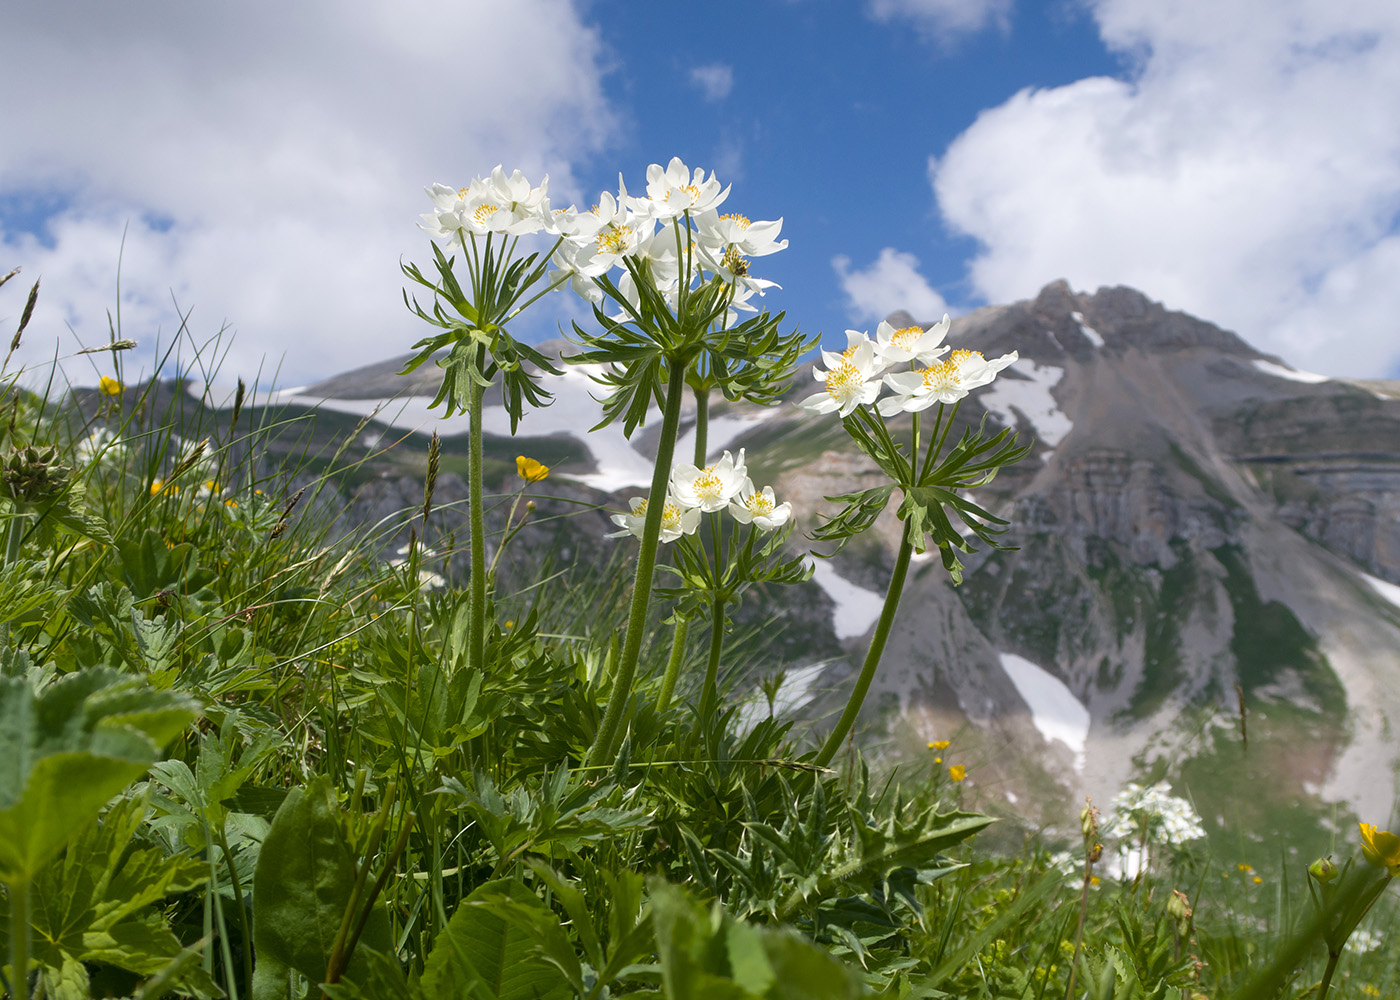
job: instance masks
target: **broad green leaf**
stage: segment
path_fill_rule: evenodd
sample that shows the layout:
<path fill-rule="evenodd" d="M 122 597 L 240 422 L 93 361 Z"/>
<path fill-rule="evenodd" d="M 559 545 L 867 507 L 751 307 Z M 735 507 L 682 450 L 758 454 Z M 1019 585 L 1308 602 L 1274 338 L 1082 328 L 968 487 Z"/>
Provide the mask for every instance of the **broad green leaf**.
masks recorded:
<path fill-rule="evenodd" d="M 37 695 L 31 682 L 20 678 L 0 679 L 0 880 L 11 882 L 30 879 L 96 817 L 104 804 L 131 782 L 141 777 L 158 758 L 162 747 L 197 717 L 198 704 L 183 694 L 153 691 L 140 680 L 106 669 L 86 670 L 54 682 Z"/>
<path fill-rule="evenodd" d="M 482 884 L 463 901 L 437 939 L 425 964 L 421 985 L 426 1000 L 458 1000 L 469 997 L 473 1000 L 562 1000 L 572 992 L 561 970 L 538 956 L 535 941 L 527 931 L 479 903 L 501 895 L 520 905 L 545 907 L 522 883 L 507 878 Z"/>
<path fill-rule="evenodd" d="M 168 972 L 172 983 L 201 998 L 217 995 L 217 988 L 198 963 L 169 970 L 184 949 L 159 909 L 166 899 L 202 885 L 208 876 L 203 862 L 186 856 L 169 857 L 156 848 L 136 846 L 146 810 L 145 798 L 120 800 L 100 821 L 88 820 L 61 859 L 48 864 L 36 876 L 31 887 L 32 958 L 53 990 L 78 989 L 81 985 L 73 977 L 75 967 L 107 965 L 144 976 Z M 8 932 L 8 904 L 0 901 L 0 924 Z"/>
<path fill-rule="evenodd" d="M 346 841 L 337 800 L 328 778 L 319 775 L 307 787 L 290 792 L 275 816 L 260 853 L 253 879 L 254 943 L 259 959 L 296 969 L 314 983 L 322 982 L 355 883 L 355 860 Z M 382 905 L 376 904 L 361 939 L 368 947 L 392 953 L 388 919 Z M 363 960 L 353 956 L 346 973 L 352 979 L 364 970 Z"/>

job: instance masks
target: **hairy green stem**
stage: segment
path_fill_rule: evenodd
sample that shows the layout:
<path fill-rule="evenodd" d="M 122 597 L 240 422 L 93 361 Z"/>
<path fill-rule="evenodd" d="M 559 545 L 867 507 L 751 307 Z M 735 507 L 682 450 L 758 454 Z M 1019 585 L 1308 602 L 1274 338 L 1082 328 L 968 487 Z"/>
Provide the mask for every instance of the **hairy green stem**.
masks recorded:
<path fill-rule="evenodd" d="M 638 557 L 631 605 L 623 649 L 613 681 L 613 688 L 594 742 L 585 760 L 585 766 L 610 761 L 616 750 L 622 714 L 631 696 L 651 594 L 655 560 L 677 433 L 687 364 L 671 358 L 661 433 Z"/>
<path fill-rule="evenodd" d="M 689 619 L 678 618 L 674 626 L 671 651 L 661 689 L 656 703 L 658 712 L 663 712 L 669 707 L 684 655 L 689 625 Z M 698 467 L 703 467 L 707 456 L 708 408 L 709 388 L 694 389 L 696 405 L 695 441 L 693 463 Z"/>
<path fill-rule="evenodd" d="M 1340 950 L 1332 951 L 1329 947 L 1329 958 L 1318 991 L 1317 1000 L 1326 1000 L 1330 987 L 1332 979 L 1341 955 Z"/>
<path fill-rule="evenodd" d="M 5 566 L 13 565 L 19 560 L 25 524 L 28 516 L 18 515 L 9 519 L 6 545 Z"/>
<path fill-rule="evenodd" d="M 30 885 L 28 879 L 7 883 L 9 900 L 10 920 L 11 995 L 17 998 L 28 996 L 28 962 L 30 945 L 29 894 Z"/>
<path fill-rule="evenodd" d="M 694 464 L 700 468 L 705 467 L 708 453 L 707 444 L 708 418 L 709 408 L 708 403 L 709 389 L 695 390 L 696 414 L 696 435 L 694 451 Z"/>
<path fill-rule="evenodd" d="M 482 478 L 483 454 L 482 448 L 484 387 L 474 378 L 470 389 L 469 501 L 471 568 L 470 581 L 469 662 L 473 669 L 484 670 L 484 648 L 486 589 L 487 578 L 485 554 L 486 539 L 482 495 Z M 485 346 L 477 346 L 476 375 L 485 367 Z"/>
<path fill-rule="evenodd" d="M 711 604 L 711 631 L 709 652 L 700 708 L 700 715 L 702 730 L 708 730 L 709 720 L 715 709 L 718 700 L 717 677 L 724 635 L 723 627 L 725 607 L 725 601 L 721 598 L 716 598 Z"/>
<path fill-rule="evenodd" d="M 658 712 L 665 712 L 669 707 L 684 655 L 689 623 L 689 619 L 678 619 L 674 627 L 672 647 L 661 689 L 658 695 L 656 706 Z"/>
<path fill-rule="evenodd" d="M 854 724 L 879 664 L 898 607 L 914 546 L 906 529 L 902 539 L 882 610 L 860 674 L 846 707 L 832 732 L 814 760 L 815 765 L 826 767 L 832 760 Z"/>

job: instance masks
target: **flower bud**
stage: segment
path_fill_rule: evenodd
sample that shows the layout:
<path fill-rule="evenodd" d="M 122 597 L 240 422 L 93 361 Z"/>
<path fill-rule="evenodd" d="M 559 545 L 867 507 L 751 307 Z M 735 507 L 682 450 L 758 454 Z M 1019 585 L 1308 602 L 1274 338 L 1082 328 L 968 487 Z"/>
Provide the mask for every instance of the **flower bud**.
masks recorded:
<path fill-rule="evenodd" d="M 1329 857 L 1320 857 L 1308 866 L 1308 874 L 1320 884 L 1326 885 L 1338 877 L 1339 870 Z"/>
<path fill-rule="evenodd" d="M 1178 921 L 1189 919 L 1193 912 L 1187 896 L 1178 890 L 1173 890 L 1166 904 L 1167 913 Z"/>
<path fill-rule="evenodd" d="M 1093 807 L 1090 799 L 1086 797 L 1086 804 L 1080 814 L 1082 836 L 1086 842 L 1094 840 L 1097 835 L 1098 827 L 1098 817 L 1097 810 Z"/>

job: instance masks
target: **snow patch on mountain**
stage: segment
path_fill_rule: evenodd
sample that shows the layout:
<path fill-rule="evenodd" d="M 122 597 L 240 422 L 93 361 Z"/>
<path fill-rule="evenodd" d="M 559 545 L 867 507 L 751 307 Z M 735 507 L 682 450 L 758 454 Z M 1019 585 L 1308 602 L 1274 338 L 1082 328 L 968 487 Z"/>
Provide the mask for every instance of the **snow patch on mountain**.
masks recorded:
<path fill-rule="evenodd" d="M 1021 379 L 1000 377 L 978 397 L 986 409 L 998 415 L 1006 425 L 1013 426 L 1016 422 L 1013 407 L 1033 426 L 1035 435 L 1046 446 L 1053 448 L 1072 430 L 1073 423 L 1059 408 L 1051 392 L 1064 375 L 1064 368 L 1030 362 L 1029 370 L 1019 365 L 1013 370 L 1026 377 Z"/>
<path fill-rule="evenodd" d="M 838 575 L 829 560 L 817 559 L 815 564 L 813 579 L 834 602 L 833 629 L 839 639 L 855 638 L 865 635 L 878 619 L 883 607 L 884 597 L 879 594 L 856 585 Z"/>
<path fill-rule="evenodd" d="M 824 661 L 807 666 L 786 671 L 773 700 L 771 713 L 774 717 L 794 712 L 810 702 L 816 693 L 812 688 L 829 663 Z M 754 697 L 739 708 L 737 723 L 740 733 L 747 733 L 758 723 L 769 716 L 769 703 L 761 691 L 755 693 Z"/>
<path fill-rule="evenodd" d="M 1271 376 L 1308 384 L 1316 384 L 1326 382 L 1330 380 L 1328 376 L 1310 372 L 1296 370 L 1261 359 L 1254 359 L 1252 363 L 1259 370 Z"/>
<path fill-rule="evenodd" d="M 1071 315 L 1076 322 L 1082 334 L 1097 348 L 1101 348 L 1105 346 L 1105 342 L 1102 336 L 1095 330 L 1085 323 L 1083 314 L 1078 312 L 1072 312 Z"/>
<path fill-rule="evenodd" d="M 1015 654 L 999 653 L 1001 665 L 1022 699 L 1031 710 L 1033 724 L 1047 741 L 1055 740 L 1064 744 L 1075 754 L 1074 765 L 1076 771 L 1082 771 L 1085 761 L 1085 748 L 1090 725 L 1090 714 L 1063 682 L 1032 662 Z"/>
<path fill-rule="evenodd" d="M 1390 603 L 1400 608 L 1400 586 L 1361 572 L 1362 578 L 1372 589 Z"/>
<path fill-rule="evenodd" d="M 654 461 L 636 450 L 622 432 L 621 422 L 590 431 L 602 418 L 601 398 L 606 388 L 591 378 L 602 371 L 599 365 L 578 365 L 567 368 L 561 376 L 543 375 L 539 383 L 555 397 L 548 407 L 525 409 L 515 434 L 526 438 L 566 434 L 578 439 L 591 453 L 595 466 L 594 472 L 572 474 L 572 478 L 591 487 L 610 492 L 650 486 Z M 441 408 L 430 410 L 431 396 L 402 396 L 379 400 L 326 398 L 304 394 L 304 386 L 272 392 L 269 402 L 320 408 L 364 417 L 379 409 L 371 423 L 407 432 L 438 432 L 443 438 L 469 433 L 469 417 L 463 413 L 444 419 Z M 776 408 L 764 408 L 740 414 L 723 414 L 710 418 L 708 440 L 711 455 L 717 455 L 745 433 L 777 413 Z M 486 433 L 503 437 L 512 436 L 509 415 L 504 406 L 494 404 L 483 411 L 483 428 Z M 694 446 L 694 428 L 678 440 L 675 455 L 690 457 Z M 660 417 L 654 405 L 648 410 L 648 419 Z"/>

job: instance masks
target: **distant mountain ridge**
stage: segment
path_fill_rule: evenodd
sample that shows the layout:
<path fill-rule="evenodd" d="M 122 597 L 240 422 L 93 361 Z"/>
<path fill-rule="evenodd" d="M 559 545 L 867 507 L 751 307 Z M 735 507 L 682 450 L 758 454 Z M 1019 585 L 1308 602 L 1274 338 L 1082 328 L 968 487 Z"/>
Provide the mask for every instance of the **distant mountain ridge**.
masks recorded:
<path fill-rule="evenodd" d="M 980 501 L 1009 518 L 1014 552 L 981 553 L 969 559 L 965 585 L 953 589 L 935 560 L 920 562 L 910 581 L 871 704 L 892 711 L 893 745 L 909 751 L 956 732 L 980 796 L 1015 800 L 1018 811 L 1060 825 L 1083 792 L 1102 800 L 1128 779 L 1166 772 L 1197 790 L 1204 815 L 1215 807 L 1212 779 L 1224 767 L 1247 767 L 1261 794 L 1253 808 L 1318 813 L 1331 800 L 1382 821 L 1395 809 L 1400 706 L 1400 382 L 1331 379 L 1299 371 L 1208 322 L 1167 310 L 1131 288 L 1106 288 L 1087 295 L 1055 281 L 1032 300 L 981 309 L 954 320 L 948 341 L 993 355 L 1016 349 L 1023 359 L 962 406 L 960 428 L 987 416 L 1037 439 L 1032 456 L 977 493 Z M 710 431 L 714 449 L 745 447 L 756 480 L 772 483 L 808 526 L 829 504 L 822 498 L 877 482 L 878 472 L 849 443 L 836 420 L 814 418 L 790 405 L 771 410 L 719 405 Z M 556 406 L 527 417 L 520 431 L 573 455 L 557 466 L 556 488 L 617 507 L 648 478 L 650 432 L 628 443 L 615 427 L 588 434 L 599 413 L 585 372 L 572 370 L 558 381 Z M 892 562 L 899 526 L 889 514 L 789 602 L 806 638 L 794 646 L 791 670 L 843 649 L 859 653 Z M 436 388 L 431 364 L 405 380 L 395 359 L 300 388 L 285 401 L 361 413 L 390 394 L 417 397 L 393 423 L 460 434 L 466 420 L 435 421 L 420 402 Z M 813 683 L 800 711 L 817 714 L 839 700 L 850 663 L 837 663 Z M 811 392 L 810 368 L 803 368 L 790 398 Z M 488 408 L 488 429 L 505 434 L 498 406 Z M 1240 741 L 1240 703 L 1248 723 L 1248 753 Z"/>

